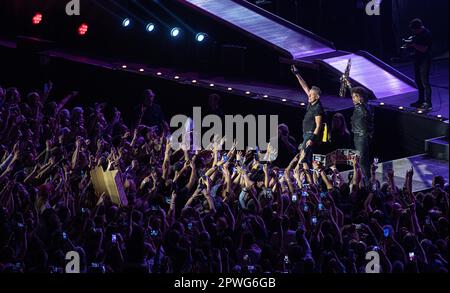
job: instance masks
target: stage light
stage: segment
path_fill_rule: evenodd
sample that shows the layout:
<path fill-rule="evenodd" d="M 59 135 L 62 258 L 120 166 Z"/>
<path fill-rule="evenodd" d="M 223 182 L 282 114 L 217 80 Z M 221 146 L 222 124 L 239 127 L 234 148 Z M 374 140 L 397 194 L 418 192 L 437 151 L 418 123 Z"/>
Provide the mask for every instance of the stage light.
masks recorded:
<path fill-rule="evenodd" d="M 131 20 L 129 18 L 125 18 L 122 23 L 123 28 L 124 27 L 128 27 L 131 23 Z"/>
<path fill-rule="evenodd" d="M 88 25 L 84 23 L 80 25 L 78 29 L 78 34 L 81 36 L 87 35 L 86 34 L 88 31 Z"/>
<path fill-rule="evenodd" d="M 282 102 L 287 102 L 287 99 L 282 99 Z"/>
<path fill-rule="evenodd" d="M 437 115 L 437 118 L 441 119 L 442 117 L 442 115 Z"/>
<path fill-rule="evenodd" d="M 203 33 L 198 33 L 195 38 L 197 42 L 202 42 L 207 38 L 207 34 Z"/>
<path fill-rule="evenodd" d="M 175 77 L 173 78 L 177 80 L 181 78 L 179 76 L 175 76 Z"/>
<path fill-rule="evenodd" d="M 386 104 L 382 102 L 378 105 L 383 106 Z"/>
<path fill-rule="evenodd" d="M 193 84 L 197 83 L 197 80 L 192 80 L 192 83 L 195 83 Z"/>
<path fill-rule="evenodd" d="M 151 32 L 155 30 L 155 25 L 153 23 L 149 23 L 148 25 L 147 23 L 146 30 L 147 32 Z"/>
<path fill-rule="evenodd" d="M 401 106 L 397 109 L 402 110 L 404 110 L 404 108 L 405 107 Z"/>
<path fill-rule="evenodd" d="M 163 74 L 161 72 L 157 72 L 157 75 L 160 76 Z"/>
<path fill-rule="evenodd" d="M 178 37 L 180 35 L 181 31 L 181 29 L 177 27 L 176 27 L 172 29 L 171 32 L 171 36 L 174 37 Z"/>
<path fill-rule="evenodd" d="M 422 114 L 424 112 L 422 110 L 418 110 L 418 114 Z"/>
<path fill-rule="evenodd" d="M 208 86 L 213 87 L 216 85 L 212 83 Z"/>
<path fill-rule="evenodd" d="M 124 69 L 127 69 L 127 65 L 122 65 L 123 70 Z"/>
<path fill-rule="evenodd" d="M 266 98 L 270 97 L 267 95 L 262 96 L 265 98 Z"/>
<path fill-rule="evenodd" d="M 41 13 L 37 13 L 33 16 L 32 21 L 33 25 L 39 25 L 41 23 L 43 16 Z"/>
<path fill-rule="evenodd" d="M 234 89 L 230 87 L 229 86 L 228 91 L 232 91 Z"/>
<path fill-rule="evenodd" d="M 248 91 L 244 93 L 247 95 L 250 95 L 251 93 L 252 92 Z"/>
<path fill-rule="evenodd" d="M 142 68 L 138 70 L 141 72 L 144 72 L 144 69 Z"/>
<path fill-rule="evenodd" d="M 304 103 L 299 104 L 302 106 L 303 106 L 307 105 Z"/>

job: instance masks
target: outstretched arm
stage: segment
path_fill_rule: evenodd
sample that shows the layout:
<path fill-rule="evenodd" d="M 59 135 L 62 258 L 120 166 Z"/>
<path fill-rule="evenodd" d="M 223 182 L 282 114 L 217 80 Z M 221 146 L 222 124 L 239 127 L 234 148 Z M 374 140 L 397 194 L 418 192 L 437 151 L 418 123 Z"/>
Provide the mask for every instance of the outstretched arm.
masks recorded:
<path fill-rule="evenodd" d="M 309 94 L 310 89 L 308 85 L 301 75 L 300 75 L 299 71 L 295 65 L 292 65 L 291 68 L 292 72 L 293 72 L 302 88 L 307 95 Z"/>

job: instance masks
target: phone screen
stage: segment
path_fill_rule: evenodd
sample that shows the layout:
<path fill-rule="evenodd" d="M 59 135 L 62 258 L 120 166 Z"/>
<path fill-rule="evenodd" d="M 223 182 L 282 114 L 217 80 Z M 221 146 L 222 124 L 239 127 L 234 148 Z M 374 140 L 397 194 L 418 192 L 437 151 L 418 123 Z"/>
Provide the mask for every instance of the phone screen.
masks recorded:
<path fill-rule="evenodd" d="M 384 228 L 384 237 L 387 237 L 385 238 L 389 237 L 390 233 L 390 229 L 388 228 Z"/>

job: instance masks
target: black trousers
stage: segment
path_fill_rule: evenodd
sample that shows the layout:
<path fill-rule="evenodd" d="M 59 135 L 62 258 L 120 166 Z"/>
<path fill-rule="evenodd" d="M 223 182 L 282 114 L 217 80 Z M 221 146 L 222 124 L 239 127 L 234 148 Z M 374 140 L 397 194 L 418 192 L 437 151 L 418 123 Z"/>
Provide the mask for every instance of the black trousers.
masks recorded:
<path fill-rule="evenodd" d="M 364 182 L 366 186 L 370 181 L 371 172 L 370 171 L 371 164 L 370 155 L 370 147 L 371 139 L 369 135 L 355 135 L 354 137 L 354 141 L 355 149 L 360 152 L 360 164 L 361 168 L 364 178 Z"/>
<path fill-rule="evenodd" d="M 431 57 L 424 57 L 426 58 L 416 59 L 415 64 L 415 80 L 418 88 L 419 94 L 419 102 L 421 103 L 425 102 L 432 106 L 432 91 L 429 78 L 432 59 Z"/>

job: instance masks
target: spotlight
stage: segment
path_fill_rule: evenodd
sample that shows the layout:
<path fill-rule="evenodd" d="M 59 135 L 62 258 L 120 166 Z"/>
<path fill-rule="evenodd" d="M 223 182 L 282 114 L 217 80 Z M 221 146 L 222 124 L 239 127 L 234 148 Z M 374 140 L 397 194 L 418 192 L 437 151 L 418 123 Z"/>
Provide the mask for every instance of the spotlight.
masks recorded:
<path fill-rule="evenodd" d="M 282 102 L 287 102 L 287 99 L 283 98 L 285 99 L 282 99 Z"/>
<path fill-rule="evenodd" d="M 175 76 L 175 77 L 173 78 L 177 80 L 181 78 L 179 76 Z"/>
<path fill-rule="evenodd" d="M 437 115 L 437 118 L 441 119 L 442 117 L 442 115 Z"/>
<path fill-rule="evenodd" d="M 383 106 L 386 104 L 383 102 L 382 102 L 378 105 Z"/>
<path fill-rule="evenodd" d="M 131 23 L 131 20 L 129 18 L 125 18 L 122 23 L 123 28 L 124 27 L 128 27 Z"/>
<path fill-rule="evenodd" d="M 41 23 L 43 16 L 41 13 L 37 13 L 33 16 L 32 21 L 33 25 L 39 25 Z"/>
<path fill-rule="evenodd" d="M 155 25 L 153 23 L 149 23 L 148 25 L 147 23 L 146 30 L 147 32 L 151 32 L 155 30 Z"/>
<path fill-rule="evenodd" d="M 263 98 L 268 98 L 269 96 L 268 95 L 264 95 Z"/>
<path fill-rule="evenodd" d="M 404 110 L 404 108 L 405 107 L 401 106 L 397 109 L 402 110 Z"/>
<path fill-rule="evenodd" d="M 157 75 L 160 76 L 163 74 L 161 72 L 157 72 Z"/>
<path fill-rule="evenodd" d="M 127 69 L 127 65 L 122 65 L 123 70 L 124 69 Z"/>
<path fill-rule="evenodd" d="M 192 80 L 192 83 L 195 83 L 193 84 L 197 83 L 197 80 Z"/>
<path fill-rule="evenodd" d="M 138 70 L 141 72 L 144 72 L 144 69 L 142 68 Z"/>
<path fill-rule="evenodd" d="M 233 91 L 233 88 L 229 87 L 228 90 L 229 91 Z"/>
<path fill-rule="evenodd" d="M 202 42 L 207 38 L 207 34 L 203 33 L 198 33 L 195 38 L 197 42 Z"/>
<path fill-rule="evenodd" d="M 174 37 L 174 38 L 179 36 L 181 32 L 181 29 L 177 27 L 176 27 L 172 29 L 171 32 L 171 36 Z"/>
<path fill-rule="evenodd" d="M 86 34 L 88 31 L 88 25 L 84 23 L 80 25 L 78 29 L 78 34 L 81 36 L 87 35 Z"/>
<path fill-rule="evenodd" d="M 307 105 L 306 104 L 302 102 L 300 105 L 303 106 Z"/>
<path fill-rule="evenodd" d="M 248 91 L 244 93 L 247 95 L 250 95 L 251 93 L 252 92 Z"/>
<path fill-rule="evenodd" d="M 422 110 L 418 110 L 418 114 L 423 114 L 423 111 Z"/>
<path fill-rule="evenodd" d="M 213 87 L 216 85 L 212 83 L 208 86 Z"/>

